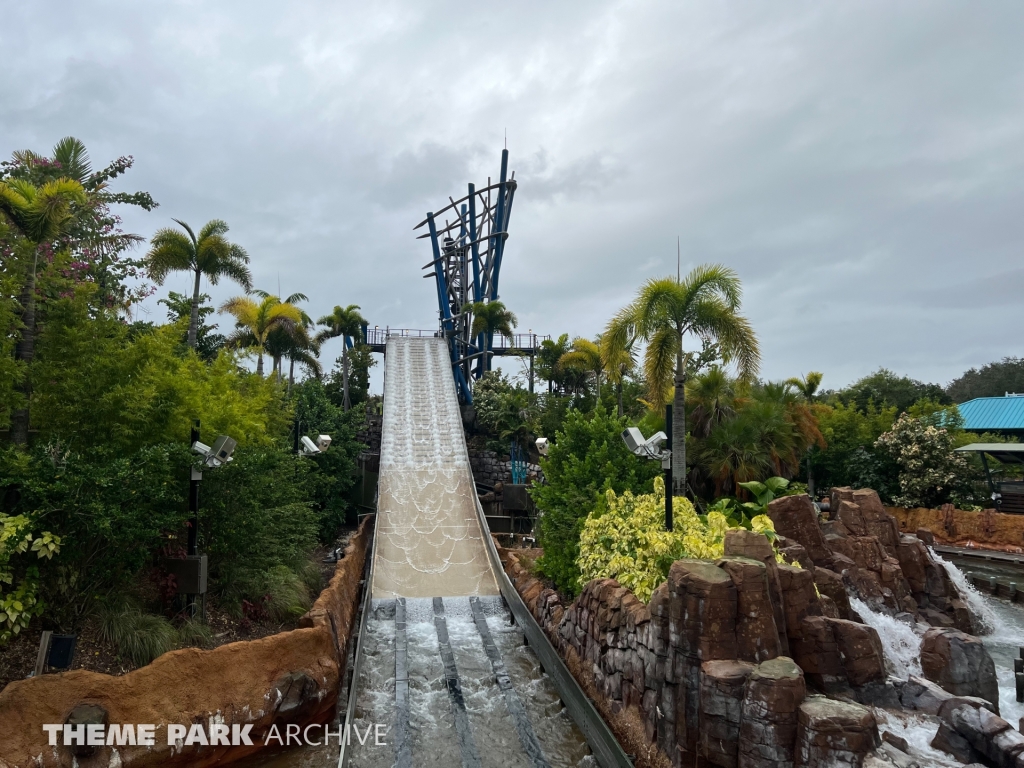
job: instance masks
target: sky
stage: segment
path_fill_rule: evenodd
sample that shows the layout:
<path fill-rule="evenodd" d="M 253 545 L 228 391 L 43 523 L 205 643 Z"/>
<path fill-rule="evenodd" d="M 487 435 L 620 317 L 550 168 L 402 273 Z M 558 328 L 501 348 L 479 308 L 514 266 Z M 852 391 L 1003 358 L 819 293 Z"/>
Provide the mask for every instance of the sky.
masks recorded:
<path fill-rule="evenodd" d="M 735 269 L 744 284 L 743 309 L 761 340 L 763 378 L 778 379 L 822 370 L 825 388 L 839 388 L 881 367 L 943 385 L 973 366 L 1024 353 L 1019 331 L 1024 288 L 1024 71 L 1024 4 L 1017 2 L 600 2 L 455 3 L 451 2 L 73 2 L 0 0 L 0 47 L 5 53 L 0 88 L 0 157 L 26 147 L 45 153 L 66 134 L 85 141 L 96 166 L 130 153 L 136 165 L 114 188 L 149 191 L 161 206 L 151 213 L 123 210 L 125 229 L 148 237 L 178 217 L 196 226 L 219 217 L 251 256 L 256 286 L 274 293 L 303 292 L 314 318 L 338 305 L 358 304 L 373 326 L 436 328 L 436 297 L 419 268 L 430 260 L 428 241 L 416 240 L 413 225 L 497 172 L 506 140 L 518 184 L 501 278 L 501 299 L 518 315 L 520 331 L 594 337 L 646 279 L 676 273 L 678 237 L 683 272 L 701 263 L 721 263 Z M 190 288 L 187 276 L 177 275 L 143 306 L 142 319 L 164 320 L 158 296 Z M 217 304 L 241 291 L 236 284 L 203 285 Z M 329 368 L 341 345 L 332 341 L 321 356 Z"/>

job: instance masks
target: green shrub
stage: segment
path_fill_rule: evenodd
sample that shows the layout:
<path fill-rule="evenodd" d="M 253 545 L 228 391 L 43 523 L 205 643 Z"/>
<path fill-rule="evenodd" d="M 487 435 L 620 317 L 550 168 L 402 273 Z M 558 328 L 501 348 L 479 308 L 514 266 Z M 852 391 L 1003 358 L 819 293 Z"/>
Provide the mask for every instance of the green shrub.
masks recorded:
<path fill-rule="evenodd" d="M 672 563 L 681 558 L 716 559 L 724 554 L 725 531 L 742 527 L 731 524 L 721 512 L 712 511 L 705 517 L 699 517 L 690 501 L 683 497 L 673 497 L 673 532 L 664 529 L 665 489 L 663 479 L 657 476 L 653 481 L 654 493 L 635 495 L 628 490 L 619 496 L 612 490 L 606 491 L 606 503 L 586 517 L 580 539 L 580 552 L 576 563 L 580 571 L 579 588 L 595 578 L 613 578 L 643 601 L 648 602 L 654 590 L 666 580 Z M 746 528 L 774 534 L 773 524 L 766 515 L 755 515 Z"/>
<path fill-rule="evenodd" d="M 541 460 L 547 484 L 532 487 L 530 492 L 542 514 L 538 521 L 539 541 L 545 552 L 538 564 L 542 571 L 563 592 L 572 595 L 579 590 L 579 539 L 584 521 L 599 502 L 600 495 L 610 489 L 620 494 L 628 490 L 634 493 L 650 492 L 652 479 L 661 471 L 659 463 L 638 458 L 628 451 L 620 436 L 628 423 L 599 407 L 590 415 L 573 409 L 566 417 L 563 430 L 556 435 L 547 458 Z"/>

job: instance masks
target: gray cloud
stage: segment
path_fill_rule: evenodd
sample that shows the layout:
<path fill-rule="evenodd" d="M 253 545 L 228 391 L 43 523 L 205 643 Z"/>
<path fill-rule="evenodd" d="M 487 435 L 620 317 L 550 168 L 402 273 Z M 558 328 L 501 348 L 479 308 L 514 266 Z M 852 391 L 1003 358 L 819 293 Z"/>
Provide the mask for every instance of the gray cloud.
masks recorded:
<path fill-rule="evenodd" d="M 674 272 L 676 235 L 681 237 L 684 267 L 716 260 L 736 268 L 745 282 L 745 309 L 762 338 L 765 376 L 778 378 L 813 369 L 825 370 L 827 386 L 839 386 L 880 366 L 944 383 L 970 366 L 1022 351 L 1010 332 L 1021 311 L 1019 255 L 1024 237 L 1024 74 L 1018 48 L 1024 8 L 1013 2 L 727 3 L 666 2 L 520 3 L 498 7 L 440 2 L 327 3 L 79 3 L 43 1 L 0 5 L 6 76 L 0 80 L 0 154 L 27 147 L 44 151 L 63 135 L 78 135 L 99 161 L 131 152 L 138 163 L 124 185 L 149 190 L 162 205 L 153 214 L 127 213 L 127 226 L 147 236 L 174 216 L 196 223 L 223 217 L 253 257 L 258 287 L 309 293 L 313 314 L 356 302 L 377 325 L 432 327 L 433 289 L 419 276 L 430 250 L 411 230 L 424 214 L 496 173 L 505 131 L 519 184 L 502 282 L 503 299 L 537 332 L 594 335 L 646 277 Z M 219 302 L 235 290 L 223 283 L 211 291 Z"/>

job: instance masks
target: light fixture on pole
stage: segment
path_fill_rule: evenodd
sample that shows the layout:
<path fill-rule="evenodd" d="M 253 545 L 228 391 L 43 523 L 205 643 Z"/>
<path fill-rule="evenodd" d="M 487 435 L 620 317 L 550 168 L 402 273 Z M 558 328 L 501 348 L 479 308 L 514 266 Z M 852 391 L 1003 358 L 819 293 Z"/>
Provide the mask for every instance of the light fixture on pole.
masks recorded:
<path fill-rule="evenodd" d="M 622 438 L 629 450 L 635 455 L 653 460 L 660 460 L 664 471 L 665 489 L 665 527 L 668 532 L 673 530 L 671 471 L 671 451 L 660 446 L 668 441 L 668 437 L 665 433 L 660 431 L 645 439 L 639 429 L 635 427 L 630 427 L 622 432 Z"/>

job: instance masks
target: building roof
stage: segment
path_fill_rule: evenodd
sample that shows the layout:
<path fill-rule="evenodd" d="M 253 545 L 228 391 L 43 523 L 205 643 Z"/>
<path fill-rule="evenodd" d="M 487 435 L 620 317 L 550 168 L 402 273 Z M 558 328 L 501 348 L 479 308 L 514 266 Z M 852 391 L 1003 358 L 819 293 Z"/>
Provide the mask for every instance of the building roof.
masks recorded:
<path fill-rule="evenodd" d="M 985 453 L 990 455 L 997 460 L 1004 464 L 1013 463 L 1020 463 L 1024 464 L 1024 444 L 1016 443 L 999 444 L 997 443 L 974 443 L 969 445 L 955 449 L 956 452 L 972 452 Z"/>
<path fill-rule="evenodd" d="M 965 422 L 964 428 L 971 431 L 989 431 L 1024 430 L 1024 396 L 1009 396 L 1007 397 L 993 397 L 977 398 L 959 405 L 958 409 Z"/>

